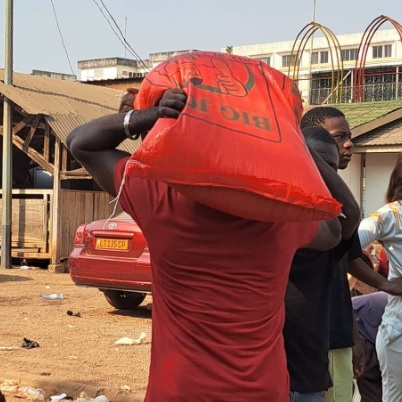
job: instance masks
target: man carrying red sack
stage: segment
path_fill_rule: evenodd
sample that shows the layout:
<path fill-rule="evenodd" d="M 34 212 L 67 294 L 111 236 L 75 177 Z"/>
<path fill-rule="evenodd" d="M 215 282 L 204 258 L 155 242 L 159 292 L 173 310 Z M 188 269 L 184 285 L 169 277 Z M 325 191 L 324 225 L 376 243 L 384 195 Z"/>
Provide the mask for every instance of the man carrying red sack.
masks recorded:
<path fill-rule="evenodd" d="M 341 231 L 338 219 L 323 222 L 279 223 L 252 221 L 214 210 L 191 200 L 165 183 L 125 175 L 125 165 L 130 155 L 115 148 L 129 136 L 146 135 L 158 118 L 177 118 L 186 104 L 186 95 L 179 88 L 166 91 L 156 107 L 105 116 L 79 127 L 68 136 L 67 144 L 72 154 L 88 171 L 104 190 L 118 197 L 122 208 L 129 213 L 141 228 L 147 240 L 151 255 L 153 290 L 153 320 L 151 361 L 148 386 L 145 400 L 149 402 L 212 401 L 289 402 L 289 383 L 282 334 L 284 319 L 284 295 L 291 262 L 297 248 L 306 247 L 323 250 L 332 248 L 340 241 Z M 318 155 L 311 153 L 330 191 L 339 185 L 339 178 Z M 198 144 L 202 148 L 202 137 Z"/>

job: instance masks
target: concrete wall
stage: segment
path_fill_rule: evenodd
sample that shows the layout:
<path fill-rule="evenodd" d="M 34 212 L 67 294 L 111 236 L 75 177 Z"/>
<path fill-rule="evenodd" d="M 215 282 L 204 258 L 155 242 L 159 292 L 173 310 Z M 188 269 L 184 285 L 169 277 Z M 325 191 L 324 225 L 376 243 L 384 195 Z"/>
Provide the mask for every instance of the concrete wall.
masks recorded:
<path fill-rule="evenodd" d="M 362 175 L 362 170 L 361 166 L 362 160 L 362 154 L 354 154 L 352 160 L 347 169 L 338 171 L 338 173 L 349 187 L 360 206 L 362 210 L 363 217 L 366 217 L 385 204 L 385 194 L 391 173 L 394 167 L 398 157 L 398 153 L 365 153 L 366 165 Z M 362 186 L 364 186 L 364 193 L 362 193 Z"/>
<path fill-rule="evenodd" d="M 355 198 L 361 207 L 362 202 L 361 185 L 362 176 L 361 178 L 361 158 L 362 158 L 360 154 L 355 154 L 352 159 L 352 160 L 349 164 L 348 168 L 343 170 L 338 170 L 338 173 L 348 186 Z"/>
<path fill-rule="evenodd" d="M 111 67 L 97 68 L 81 70 L 80 73 L 80 80 L 83 81 L 93 80 L 97 80 L 116 79 L 118 73 L 117 66 L 113 66 Z"/>
<path fill-rule="evenodd" d="M 398 157 L 398 153 L 367 153 L 366 156 L 365 181 L 365 190 L 364 197 L 365 201 L 364 206 L 364 215 L 365 217 L 369 215 L 385 204 L 385 194 L 391 173 L 394 167 Z"/>
<path fill-rule="evenodd" d="M 365 153 L 366 162 L 366 166 L 364 170 L 364 177 L 362 177 L 361 162 L 362 158 L 362 154 L 355 154 L 347 169 L 338 171 L 339 174 L 346 183 L 362 209 L 364 218 L 385 204 L 385 194 L 388 184 L 390 175 L 394 167 L 398 157 L 398 153 Z M 362 195 L 362 185 L 364 185 L 364 192 Z"/>
<path fill-rule="evenodd" d="M 138 68 L 122 65 L 116 65 L 118 66 L 104 67 L 102 68 L 84 69 L 80 71 L 80 81 L 90 81 L 124 79 L 134 78 L 135 77 L 130 77 L 130 73 L 137 75 L 142 73 L 138 71 Z M 140 77 L 135 76 L 139 79 Z"/>

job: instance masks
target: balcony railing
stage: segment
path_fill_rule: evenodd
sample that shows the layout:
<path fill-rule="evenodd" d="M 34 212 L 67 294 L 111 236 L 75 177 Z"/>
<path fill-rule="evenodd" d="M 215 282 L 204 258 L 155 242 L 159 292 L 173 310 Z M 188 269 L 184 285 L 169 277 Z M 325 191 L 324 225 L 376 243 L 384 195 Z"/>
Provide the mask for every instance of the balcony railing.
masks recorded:
<path fill-rule="evenodd" d="M 364 85 L 364 102 L 380 101 L 402 100 L 402 83 L 394 83 L 396 82 L 388 83 L 381 82 L 379 83 L 369 83 Z M 317 105 L 331 102 L 331 88 L 311 88 L 310 103 Z M 342 103 L 348 103 L 353 102 L 353 91 L 351 86 L 344 86 L 342 92 Z"/>

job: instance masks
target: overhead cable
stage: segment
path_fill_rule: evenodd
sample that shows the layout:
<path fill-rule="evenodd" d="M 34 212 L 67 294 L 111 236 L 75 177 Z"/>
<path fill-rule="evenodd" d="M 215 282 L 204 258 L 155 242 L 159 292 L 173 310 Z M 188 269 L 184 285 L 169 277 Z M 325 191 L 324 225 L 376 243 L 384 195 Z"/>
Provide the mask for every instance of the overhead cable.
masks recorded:
<path fill-rule="evenodd" d="M 55 19 L 56 25 L 59 32 L 59 34 L 61 38 L 63 48 L 65 53 L 73 76 L 76 77 L 77 77 L 72 66 L 72 65 L 66 46 L 64 40 L 63 35 L 61 31 L 55 7 L 53 1 L 54 0 L 50 0 L 52 6 L 53 12 Z"/>
<path fill-rule="evenodd" d="M 130 52 L 139 63 L 142 67 L 150 71 L 149 67 L 146 64 L 130 45 L 126 39 L 125 36 L 116 22 L 113 16 L 108 9 L 102 0 L 100 1 L 105 10 L 104 11 L 97 1 L 98 0 L 93 0 L 93 1 L 100 11 L 108 23 L 113 32 L 126 49 Z M 104 14 L 106 10 L 106 12 L 108 15 Z M 117 28 L 116 32 L 115 26 Z M 112 21 L 111 23 L 110 18 Z M 112 24 L 113 21 L 113 26 Z"/>

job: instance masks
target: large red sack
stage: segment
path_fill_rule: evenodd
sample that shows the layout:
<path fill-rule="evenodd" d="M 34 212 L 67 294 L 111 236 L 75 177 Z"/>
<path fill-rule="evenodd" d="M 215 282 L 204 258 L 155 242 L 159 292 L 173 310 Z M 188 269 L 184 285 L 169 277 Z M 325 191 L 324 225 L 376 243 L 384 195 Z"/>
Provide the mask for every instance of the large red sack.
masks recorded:
<path fill-rule="evenodd" d="M 135 110 L 155 106 L 166 89 L 175 87 L 184 89 L 188 97 L 186 106 L 178 119 L 159 119 L 140 147 L 130 158 L 127 168 L 127 174 L 166 182 L 194 200 L 227 213 L 254 220 L 269 221 L 307 221 L 333 218 L 340 213 L 341 205 L 331 197 L 304 142 L 299 126 L 302 110 L 300 93 L 291 80 L 278 71 L 257 60 L 222 53 L 202 52 L 190 52 L 172 58 L 156 67 L 145 77 L 134 103 Z"/>

